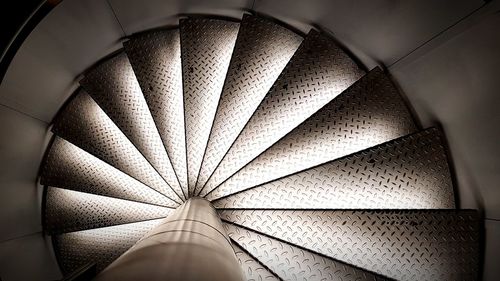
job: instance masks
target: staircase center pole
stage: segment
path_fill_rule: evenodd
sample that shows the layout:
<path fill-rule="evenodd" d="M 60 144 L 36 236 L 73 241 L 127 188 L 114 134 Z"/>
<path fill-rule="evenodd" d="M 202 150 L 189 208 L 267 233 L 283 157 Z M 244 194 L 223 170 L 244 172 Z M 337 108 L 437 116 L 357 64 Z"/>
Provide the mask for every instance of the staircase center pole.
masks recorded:
<path fill-rule="evenodd" d="M 103 281 L 108 280 L 149 280 L 153 281 L 164 280 L 175 280 L 194 281 L 205 280 L 209 281 L 216 280 L 244 280 L 240 265 L 217 213 L 208 200 L 194 197 L 190 199 L 180 206 L 159 225 L 152 230 L 121 256 L 100 273 L 95 280 Z"/>

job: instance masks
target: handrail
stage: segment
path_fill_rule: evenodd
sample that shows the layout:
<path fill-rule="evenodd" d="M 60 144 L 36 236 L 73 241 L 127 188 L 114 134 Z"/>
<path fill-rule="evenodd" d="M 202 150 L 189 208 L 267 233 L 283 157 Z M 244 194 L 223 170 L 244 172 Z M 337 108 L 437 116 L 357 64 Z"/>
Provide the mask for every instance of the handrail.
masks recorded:
<path fill-rule="evenodd" d="M 41 21 L 55 6 L 62 2 L 62 0 L 43 0 L 39 5 L 28 17 L 17 31 L 4 49 L 0 58 L 0 85 L 13 58 L 28 36 Z"/>

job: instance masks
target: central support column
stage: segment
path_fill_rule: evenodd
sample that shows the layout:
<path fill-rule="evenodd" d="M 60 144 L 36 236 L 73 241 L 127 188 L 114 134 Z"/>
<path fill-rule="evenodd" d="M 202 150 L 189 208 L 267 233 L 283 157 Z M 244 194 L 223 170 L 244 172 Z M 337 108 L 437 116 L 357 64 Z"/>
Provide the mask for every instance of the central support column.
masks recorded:
<path fill-rule="evenodd" d="M 156 227 L 98 275 L 95 280 L 147 280 L 156 281 L 163 280 L 206 281 L 219 280 L 233 280 L 237 281 L 244 280 L 240 265 L 231 246 L 229 238 L 224 229 L 218 215 L 212 205 L 207 200 L 200 198 L 191 198 L 178 208 L 160 225 Z"/>

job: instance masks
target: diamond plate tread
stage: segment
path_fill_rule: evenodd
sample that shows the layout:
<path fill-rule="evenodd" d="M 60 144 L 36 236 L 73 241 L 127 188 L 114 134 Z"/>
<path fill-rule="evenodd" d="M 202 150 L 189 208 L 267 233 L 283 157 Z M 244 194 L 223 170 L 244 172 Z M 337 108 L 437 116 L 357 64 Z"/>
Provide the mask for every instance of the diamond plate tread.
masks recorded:
<path fill-rule="evenodd" d="M 243 128 L 288 62 L 301 43 L 303 38 L 290 30 L 279 25 L 270 20 L 246 14 L 242 20 L 229 68 L 210 136 L 196 188 L 201 188 Z"/>
<path fill-rule="evenodd" d="M 278 180 L 237 193 L 213 202 L 215 207 L 223 208 L 250 208 L 254 207 L 276 209 L 396 209 L 455 209 L 454 191 L 442 134 L 437 128 L 431 128 L 357 153 L 283 178 Z"/>
<path fill-rule="evenodd" d="M 237 258 L 242 268 L 244 274 L 247 281 L 277 281 L 281 280 L 272 272 L 264 266 L 260 264 L 260 262 L 251 256 L 246 252 L 232 240 L 232 246 L 235 252 Z"/>
<path fill-rule="evenodd" d="M 87 73 L 80 83 L 82 86 L 117 126 L 130 140 L 160 174 L 174 191 L 182 198 L 182 191 L 160 136 L 129 61 L 125 53 L 121 53 L 100 64 Z"/>
<path fill-rule="evenodd" d="M 225 210 L 219 212 L 221 218 L 288 242 L 370 271 L 399 280 L 478 280 L 479 262 L 480 221 L 477 210 L 400 210 L 396 211 L 384 210 L 355 211 L 315 210 Z"/>
<path fill-rule="evenodd" d="M 175 201 L 180 201 L 175 193 L 157 172 L 123 133 L 85 91 L 80 91 L 74 98 L 64 109 L 54 122 L 53 131 L 55 134 L 65 139 L 125 173 L 131 176 Z"/>
<path fill-rule="evenodd" d="M 181 52 L 184 98 L 188 170 L 188 183 L 191 194 L 194 189 L 209 136 L 215 115 L 238 32 L 239 23 L 222 20 L 201 18 L 180 19 Z"/>
<path fill-rule="evenodd" d="M 200 194 L 202 197 L 216 187 L 301 123 L 360 78 L 364 73 L 346 53 L 338 47 L 332 38 L 313 30 L 309 34 L 294 55 L 242 131 Z"/>
<path fill-rule="evenodd" d="M 373 146 L 417 131 L 417 127 L 397 90 L 390 80 L 380 69 L 376 68 L 358 81 L 349 88 L 318 111 L 230 178 L 208 195 L 207 199 L 212 200 L 271 181 Z"/>
<path fill-rule="evenodd" d="M 171 200 L 154 190 L 81 149 L 67 141 L 60 138 L 56 137 L 50 148 L 45 161 L 41 175 L 41 184 L 43 185 L 69 189 L 82 192 L 128 200 L 170 207 L 175 207 L 179 204 Z"/>
<path fill-rule="evenodd" d="M 126 52 L 150 110 L 179 181 L 185 195 L 187 195 L 187 172 L 183 98 L 182 83 L 182 74 L 179 29 L 152 31 L 132 37 L 129 41 L 124 43 L 124 48 Z"/>
<path fill-rule="evenodd" d="M 97 271 L 101 271 L 137 242 L 141 238 L 152 229 L 163 221 L 163 219 L 157 219 L 148 221 L 127 224 L 68 233 L 53 236 L 54 247 L 59 264 L 62 270 L 65 275 L 73 272 L 81 266 L 90 262 L 96 263 Z"/>
<path fill-rule="evenodd" d="M 352 280 L 386 280 L 386 279 L 361 269 L 356 268 L 349 265 L 292 245 L 247 229 L 239 227 L 233 224 L 224 223 L 227 232 L 231 238 L 239 244 L 247 251 L 258 259 L 284 280 L 320 280 L 324 281 L 331 280 L 345 281 Z"/>
<path fill-rule="evenodd" d="M 45 202 L 45 218 L 44 230 L 50 234 L 56 234 L 103 227 L 166 217 L 173 209 L 169 208 L 102 196 L 53 187 L 48 187 Z"/>

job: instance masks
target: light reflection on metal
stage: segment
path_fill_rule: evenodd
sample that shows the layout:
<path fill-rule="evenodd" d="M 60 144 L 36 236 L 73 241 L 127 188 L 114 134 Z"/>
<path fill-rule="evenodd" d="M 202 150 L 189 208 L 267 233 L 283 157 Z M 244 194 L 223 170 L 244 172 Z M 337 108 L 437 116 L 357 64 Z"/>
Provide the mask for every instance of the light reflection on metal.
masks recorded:
<path fill-rule="evenodd" d="M 56 137 L 49 151 L 41 176 L 41 184 L 51 186 L 100 195 L 165 206 L 172 207 L 178 206 L 178 204 L 154 190 L 81 149 L 70 143 L 60 138 Z"/>
<path fill-rule="evenodd" d="M 226 79 L 204 158 L 197 184 L 196 194 L 206 182 L 208 178 L 243 128 L 303 40 L 300 36 L 290 30 L 271 21 L 260 17 L 245 14 L 242 20 Z"/>
<path fill-rule="evenodd" d="M 398 92 L 390 80 L 380 69 L 376 68 L 314 114 L 217 188 L 207 195 L 207 200 L 212 200 L 274 180 L 347 155 L 408 134 L 416 131 L 417 129 L 409 112 Z"/>
<path fill-rule="evenodd" d="M 480 221 L 477 210 L 405 210 L 395 211 L 381 210 L 359 211 L 309 210 L 228 210 L 219 212 L 222 219 L 235 223 L 347 263 L 398 280 L 478 280 L 479 268 L 479 225 Z M 269 245 L 262 244 L 265 250 L 275 249 Z M 237 241 L 229 232 L 231 237 Z"/>
<path fill-rule="evenodd" d="M 106 114 L 85 91 L 80 91 L 63 110 L 54 123 L 53 130 L 56 135 L 60 136 L 93 155 L 131 176 L 175 201 L 180 201 L 175 193 L 129 140 Z"/>
<path fill-rule="evenodd" d="M 364 73 L 348 55 L 338 47 L 332 38 L 315 31 L 311 31 L 294 55 L 243 130 L 212 176 L 199 196 L 204 196 L 273 144 L 338 95 L 361 77 Z"/>
<path fill-rule="evenodd" d="M 407 136 L 326 164 L 235 194 L 214 202 L 215 206 L 221 208 L 252 208 L 256 207 L 274 209 L 450 209 L 455 207 L 453 187 L 447 161 L 447 157 L 440 132 L 436 129 L 429 129 L 412 135 Z"/>
<path fill-rule="evenodd" d="M 192 281 L 205 280 L 209 281 L 222 280 L 243 280 L 243 275 L 228 237 L 215 210 L 208 201 L 200 198 L 191 198 L 179 207 L 166 219 L 147 234 L 125 253 L 99 274 L 95 280 L 99 281 L 108 280 L 149 280 L 153 281 L 166 280 L 181 280 Z"/>
<path fill-rule="evenodd" d="M 181 199 L 183 199 L 182 191 L 158 131 L 129 61 L 125 53 L 120 53 L 93 68 L 90 72 L 86 73 L 84 78 L 79 82 L 82 86 L 117 126 L 130 140 L 160 174 Z"/>
<path fill-rule="evenodd" d="M 44 220 L 45 220 L 44 229 L 50 234 L 56 234 L 103 227 L 166 217 L 173 209 L 169 208 L 102 196 L 69 190 L 52 187 L 48 187 L 45 204 Z"/>
<path fill-rule="evenodd" d="M 186 134 L 186 143 L 188 167 L 188 180 L 190 195 L 194 190 L 216 111 L 238 32 L 239 23 L 221 20 L 201 18 L 190 18 L 180 20 L 180 29 L 184 99 Z"/>
<path fill-rule="evenodd" d="M 182 74 L 179 29 L 152 31 L 132 37 L 129 41 L 124 43 L 125 50 L 132 66 L 154 120 L 161 136 L 162 140 L 185 195 L 188 195 L 187 184 L 186 150 L 184 116 L 182 81 Z"/>
<path fill-rule="evenodd" d="M 71 273 L 82 265 L 91 262 L 96 263 L 98 272 L 102 270 L 132 246 L 149 231 L 163 221 L 162 219 L 153 220 L 126 224 L 67 233 L 53 236 L 54 245 L 57 258 L 62 270 L 65 275 Z"/>
<path fill-rule="evenodd" d="M 245 275 L 246 280 L 257 280 L 276 281 L 280 280 L 275 274 L 262 265 L 260 261 L 252 257 L 239 246 L 233 240 L 232 245 L 243 272 Z"/>
<path fill-rule="evenodd" d="M 239 244 L 246 250 L 265 264 L 283 280 L 296 280 L 321 281 L 325 280 L 340 281 L 364 281 L 389 280 L 369 272 L 312 252 L 300 248 L 292 245 L 231 224 L 223 223 L 230 237 Z"/>

